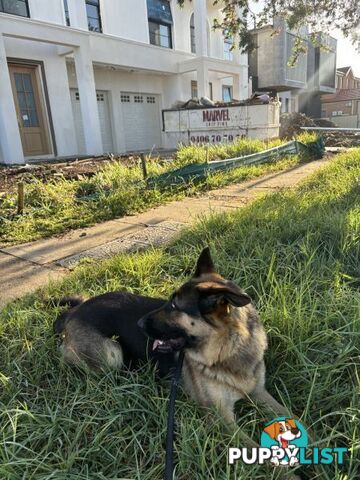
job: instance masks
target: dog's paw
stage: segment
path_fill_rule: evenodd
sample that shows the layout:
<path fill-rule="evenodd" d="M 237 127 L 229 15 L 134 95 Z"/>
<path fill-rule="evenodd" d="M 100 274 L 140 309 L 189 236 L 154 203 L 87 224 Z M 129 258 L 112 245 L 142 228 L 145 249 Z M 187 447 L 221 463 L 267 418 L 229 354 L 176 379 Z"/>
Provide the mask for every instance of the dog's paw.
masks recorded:
<path fill-rule="evenodd" d="M 280 465 L 280 462 L 278 458 L 276 457 L 274 457 L 270 459 L 270 463 L 275 467 Z"/>
<path fill-rule="evenodd" d="M 299 461 L 297 457 L 291 457 L 289 461 L 289 466 L 291 467 L 295 466 L 299 464 Z"/>

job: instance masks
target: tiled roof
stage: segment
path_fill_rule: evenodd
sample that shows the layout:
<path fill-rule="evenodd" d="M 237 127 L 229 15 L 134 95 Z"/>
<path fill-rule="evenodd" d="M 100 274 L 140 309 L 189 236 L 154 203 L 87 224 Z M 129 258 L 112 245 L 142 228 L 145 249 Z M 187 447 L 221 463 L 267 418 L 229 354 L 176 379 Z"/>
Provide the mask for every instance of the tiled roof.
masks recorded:
<path fill-rule="evenodd" d="M 324 103 L 336 102 L 354 100 L 360 100 L 360 89 L 341 89 L 336 92 L 337 93 L 331 94 L 326 94 L 321 96 L 321 101 Z"/>
<path fill-rule="evenodd" d="M 351 66 L 346 66 L 348 67 L 343 67 L 337 68 L 337 70 L 343 72 L 343 73 L 347 73 L 348 70 L 351 69 Z"/>

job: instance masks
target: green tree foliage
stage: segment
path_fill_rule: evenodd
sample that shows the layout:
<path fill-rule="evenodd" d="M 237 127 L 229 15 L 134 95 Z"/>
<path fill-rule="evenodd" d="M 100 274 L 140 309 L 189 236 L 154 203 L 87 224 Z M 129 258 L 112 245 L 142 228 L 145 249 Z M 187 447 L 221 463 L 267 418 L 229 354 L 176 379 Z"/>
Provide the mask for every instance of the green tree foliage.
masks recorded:
<path fill-rule="evenodd" d="M 241 51 L 250 51 L 255 48 L 254 39 L 250 32 L 254 27 L 258 28 L 271 23 L 274 16 L 284 19 L 291 30 L 300 33 L 301 27 L 308 26 L 310 33 L 310 39 L 314 44 L 318 43 L 322 44 L 317 33 L 327 34 L 336 29 L 340 30 L 345 37 L 350 39 L 357 47 L 360 54 L 360 0 L 266 0 L 262 1 L 256 0 L 212 0 L 213 4 L 221 7 L 223 15 L 221 20 L 214 20 L 213 28 L 222 30 L 225 37 L 236 39 L 235 45 L 239 47 Z M 300 34 L 294 46 L 293 62 L 297 59 L 298 55 L 306 50 L 306 43 Z M 176 0 L 180 6 L 192 0 Z M 274 34 L 278 33 L 274 29 Z"/>

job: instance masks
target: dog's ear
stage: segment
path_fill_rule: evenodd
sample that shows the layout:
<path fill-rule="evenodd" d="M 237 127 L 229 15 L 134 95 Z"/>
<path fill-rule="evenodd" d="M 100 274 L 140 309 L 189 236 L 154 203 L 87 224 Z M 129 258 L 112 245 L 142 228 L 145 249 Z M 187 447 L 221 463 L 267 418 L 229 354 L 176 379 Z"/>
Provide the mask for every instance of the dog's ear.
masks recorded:
<path fill-rule="evenodd" d="M 286 419 L 286 423 L 288 423 L 292 429 L 293 429 L 297 428 L 296 421 L 293 419 Z"/>
<path fill-rule="evenodd" d="M 236 307 L 241 307 L 246 305 L 250 303 L 251 299 L 249 295 L 242 291 L 238 286 L 231 282 L 225 284 L 213 282 L 204 282 L 198 284 L 197 288 L 203 294 L 215 296 L 224 300 L 228 303 Z"/>
<path fill-rule="evenodd" d="M 204 274 L 206 274 L 213 273 L 215 270 L 213 262 L 211 256 L 209 247 L 205 247 L 202 251 L 198 259 L 194 275 L 194 277 L 199 277 Z"/>
<path fill-rule="evenodd" d="M 276 439 L 276 422 L 273 422 L 273 423 L 264 428 L 264 430 L 272 439 Z"/>

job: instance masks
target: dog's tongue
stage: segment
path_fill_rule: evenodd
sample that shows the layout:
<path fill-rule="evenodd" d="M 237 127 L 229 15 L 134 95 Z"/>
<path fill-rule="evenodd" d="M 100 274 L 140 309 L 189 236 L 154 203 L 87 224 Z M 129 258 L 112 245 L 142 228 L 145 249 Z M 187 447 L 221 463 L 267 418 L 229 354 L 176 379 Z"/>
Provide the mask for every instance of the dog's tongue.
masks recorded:
<path fill-rule="evenodd" d="M 283 449 L 287 448 L 288 444 L 288 441 L 282 438 L 281 439 L 282 448 L 285 448 Z"/>

